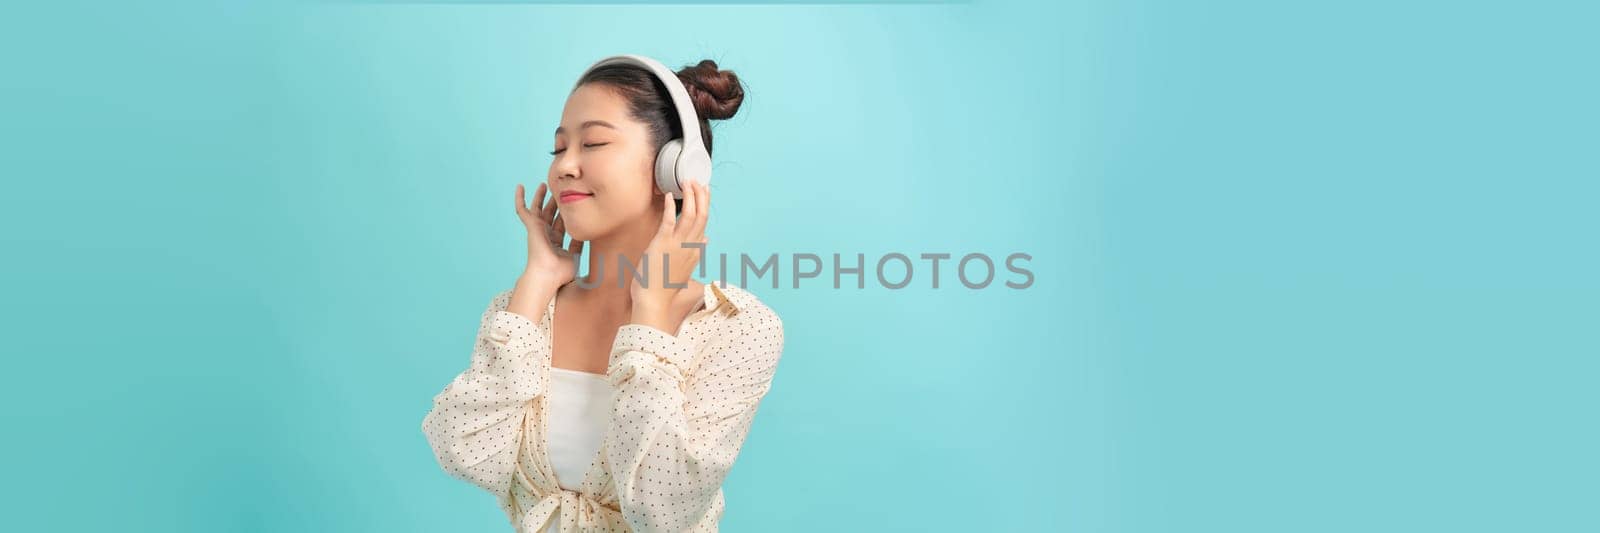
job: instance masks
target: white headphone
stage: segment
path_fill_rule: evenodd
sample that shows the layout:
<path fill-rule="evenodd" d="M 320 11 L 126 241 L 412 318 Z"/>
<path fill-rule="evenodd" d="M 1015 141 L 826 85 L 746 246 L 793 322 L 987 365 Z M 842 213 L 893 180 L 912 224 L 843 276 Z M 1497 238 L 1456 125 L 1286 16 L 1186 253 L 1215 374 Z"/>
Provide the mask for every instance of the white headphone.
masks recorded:
<path fill-rule="evenodd" d="M 625 64 L 643 67 L 657 77 L 666 87 L 676 109 L 684 136 L 667 142 L 658 152 L 655 164 L 655 179 L 658 187 L 664 192 L 671 192 L 681 199 L 684 185 L 693 182 L 709 184 L 711 173 L 710 155 L 703 143 L 699 125 L 699 118 L 686 88 L 676 74 L 658 61 L 645 56 L 628 54 L 606 57 L 594 63 L 579 78 L 580 82 L 591 71 L 604 65 Z"/>

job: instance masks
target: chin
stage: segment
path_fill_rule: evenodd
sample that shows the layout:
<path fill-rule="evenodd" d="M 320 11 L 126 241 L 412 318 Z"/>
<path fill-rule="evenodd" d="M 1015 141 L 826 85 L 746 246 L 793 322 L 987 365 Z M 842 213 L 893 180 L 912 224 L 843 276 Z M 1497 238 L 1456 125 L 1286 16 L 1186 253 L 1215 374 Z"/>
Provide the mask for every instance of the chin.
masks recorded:
<path fill-rule="evenodd" d="M 567 225 L 566 230 L 571 240 L 582 241 L 593 241 L 597 233 L 590 228 L 580 227 L 576 227 L 569 221 Z"/>

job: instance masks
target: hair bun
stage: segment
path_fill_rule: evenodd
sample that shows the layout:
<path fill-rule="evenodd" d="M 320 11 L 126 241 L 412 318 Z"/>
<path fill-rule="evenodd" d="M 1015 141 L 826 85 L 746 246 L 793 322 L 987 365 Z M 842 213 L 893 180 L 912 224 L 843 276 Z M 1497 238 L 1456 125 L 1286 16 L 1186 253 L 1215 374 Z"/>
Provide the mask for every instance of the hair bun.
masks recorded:
<path fill-rule="evenodd" d="M 709 59 L 703 59 L 698 64 L 678 70 L 677 75 L 684 84 L 698 114 L 709 120 L 718 120 L 727 119 L 735 115 L 744 100 L 744 90 L 737 75 L 731 71 L 719 70 L 716 63 Z"/>

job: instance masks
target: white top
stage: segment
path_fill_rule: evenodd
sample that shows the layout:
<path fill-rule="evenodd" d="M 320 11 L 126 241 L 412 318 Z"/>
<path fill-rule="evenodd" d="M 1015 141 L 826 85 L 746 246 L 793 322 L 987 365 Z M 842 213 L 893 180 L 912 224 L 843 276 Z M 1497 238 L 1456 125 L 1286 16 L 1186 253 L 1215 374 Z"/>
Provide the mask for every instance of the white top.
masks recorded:
<path fill-rule="evenodd" d="M 567 490 L 579 491 L 587 471 L 597 457 L 610 418 L 612 389 L 605 375 L 561 368 L 551 366 L 550 371 L 550 387 L 547 412 L 548 436 L 548 453 L 560 487 Z M 545 531 L 549 533 L 557 533 L 560 520 L 559 510 Z"/>

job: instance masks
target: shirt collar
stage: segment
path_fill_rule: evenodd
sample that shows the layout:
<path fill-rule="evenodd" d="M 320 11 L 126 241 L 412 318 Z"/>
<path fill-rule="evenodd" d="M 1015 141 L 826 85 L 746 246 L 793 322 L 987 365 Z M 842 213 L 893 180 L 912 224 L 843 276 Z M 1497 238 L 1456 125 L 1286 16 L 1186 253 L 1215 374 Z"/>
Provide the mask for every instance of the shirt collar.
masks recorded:
<path fill-rule="evenodd" d="M 703 283 L 703 303 L 706 310 L 717 311 L 721 312 L 726 316 L 731 317 L 737 315 L 740 311 L 739 307 L 734 303 L 725 290 L 716 286 L 716 282 Z"/>

